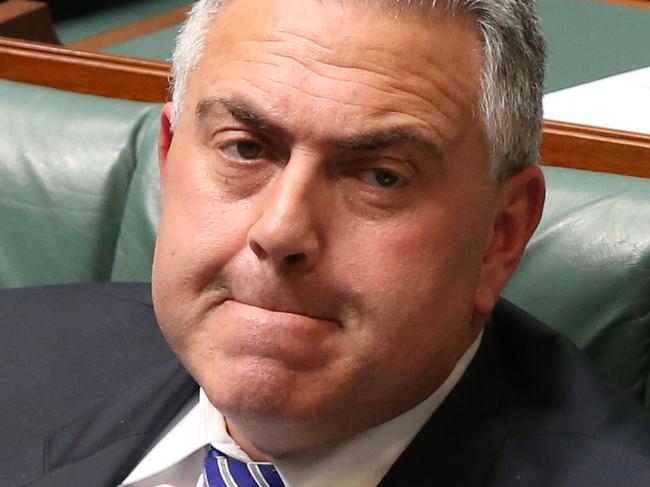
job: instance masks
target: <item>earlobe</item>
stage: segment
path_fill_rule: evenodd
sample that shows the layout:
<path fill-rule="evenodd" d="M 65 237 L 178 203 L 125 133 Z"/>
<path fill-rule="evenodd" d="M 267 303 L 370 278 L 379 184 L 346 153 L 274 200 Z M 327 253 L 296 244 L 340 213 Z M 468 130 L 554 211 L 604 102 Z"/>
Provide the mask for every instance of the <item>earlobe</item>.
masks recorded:
<path fill-rule="evenodd" d="M 525 166 L 501 185 L 497 213 L 495 217 L 491 241 L 482 266 L 475 304 L 477 313 L 487 316 L 491 311 L 501 291 L 519 263 L 528 242 L 540 221 L 545 197 L 545 186 L 543 173 L 538 166 Z"/>
<path fill-rule="evenodd" d="M 173 137 L 173 133 L 171 125 L 173 107 L 171 102 L 167 102 L 164 106 L 161 112 L 160 119 L 160 127 L 158 141 L 158 155 L 160 174 L 160 185 L 161 193 L 164 192 L 168 154 L 170 149 Z"/>

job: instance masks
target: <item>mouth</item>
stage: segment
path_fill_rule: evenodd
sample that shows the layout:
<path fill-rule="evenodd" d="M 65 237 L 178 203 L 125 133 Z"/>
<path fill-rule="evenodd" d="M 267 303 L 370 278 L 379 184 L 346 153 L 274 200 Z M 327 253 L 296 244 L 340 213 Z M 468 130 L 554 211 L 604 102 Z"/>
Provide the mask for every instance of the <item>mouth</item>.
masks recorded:
<path fill-rule="evenodd" d="M 341 339 L 342 329 L 336 321 L 314 317 L 310 315 L 288 311 L 279 311 L 244 303 L 235 299 L 227 299 L 213 311 L 212 318 L 207 323 L 210 335 L 218 336 L 218 348 L 224 351 L 226 356 L 239 358 L 249 366 L 258 367 L 261 362 L 266 367 L 272 363 L 295 369 L 306 369 L 321 368 L 330 361 Z"/>
<path fill-rule="evenodd" d="M 231 283 L 228 294 L 224 296 L 225 300 L 230 300 L 267 311 L 302 316 L 317 320 L 336 321 L 336 315 L 333 311 L 334 303 L 327 297 L 329 293 L 323 291 L 302 289 L 267 280 L 261 276 L 257 279 L 247 281 L 238 285 Z"/>
<path fill-rule="evenodd" d="M 248 316 L 259 322 L 266 322 L 270 324 L 281 325 L 305 325 L 334 324 L 340 328 L 340 323 L 333 317 L 327 314 L 308 311 L 299 306 L 281 305 L 269 303 L 260 304 L 254 301 L 231 298 L 225 300 L 222 305 L 236 308 L 239 312 Z"/>

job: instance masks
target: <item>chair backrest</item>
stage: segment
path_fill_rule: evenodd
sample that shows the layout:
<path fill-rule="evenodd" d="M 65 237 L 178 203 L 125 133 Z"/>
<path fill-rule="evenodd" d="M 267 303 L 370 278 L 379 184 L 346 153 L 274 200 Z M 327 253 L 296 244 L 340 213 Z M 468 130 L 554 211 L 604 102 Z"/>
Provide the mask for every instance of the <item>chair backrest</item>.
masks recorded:
<path fill-rule="evenodd" d="M 0 287 L 13 287 L 29 285 L 81 281 L 110 280 L 116 260 L 116 247 L 123 241 L 122 230 L 128 226 L 136 233 L 138 224 L 127 204 L 135 208 L 138 200 L 136 185 L 142 169 L 155 167 L 155 145 L 159 105 L 119 100 L 72 93 L 0 80 L 0 243 Z M 151 213 L 157 215 L 158 210 L 150 207 Z M 147 165 L 138 163 L 150 159 Z"/>
<path fill-rule="evenodd" d="M 0 80 L 0 210 L 0 287 L 83 281 L 149 281 L 155 235 L 160 211 L 156 149 L 159 105 L 95 97 Z M 549 193 L 543 219 L 528 248 L 520 266 L 503 295 L 568 336 L 584 350 L 608 376 L 634 392 L 641 401 L 650 403 L 649 373 L 650 365 L 650 179 L 638 178 L 560 168 L 545 167 Z"/>
<path fill-rule="evenodd" d="M 529 244 L 520 266 L 504 291 L 505 296 L 540 319 L 569 337 L 611 378 L 628 389 L 632 389 L 639 400 L 650 405 L 649 373 L 650 367 L 650 179 L 548 167 L 544 170 L 547 181 L 547 200 L 541 224 Z"/>

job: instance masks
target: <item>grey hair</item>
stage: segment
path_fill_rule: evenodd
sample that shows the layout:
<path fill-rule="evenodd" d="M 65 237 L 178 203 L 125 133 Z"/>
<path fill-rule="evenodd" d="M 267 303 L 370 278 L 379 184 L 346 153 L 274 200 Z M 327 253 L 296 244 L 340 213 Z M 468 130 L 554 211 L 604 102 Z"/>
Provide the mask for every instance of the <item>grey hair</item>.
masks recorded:
<path fill-rule="evenodd" d="M 422 7 L 432 8 L 442 2 L 446 10 L 453 12 L 465 12 L 471 16 L 480 34 L 483 46 L 483 64 L 479 108 L 489 154 L 490 176 L 495 180 L 504 180 L 523 166 L 538 163 L 543 116 L 542 103 L 545 56 L 545 44 L 535 10 L 535 0 L 382 0 L 382 3 L 401 8 Z M 183 100 L 190 72 L 197 68 L 204 47 L 205 35 L 212 21 L 229 0 L 197 0 L 178 36 L 172 60 L 173 96 L 172 128 L 177 122 L 183 107 Z"/>

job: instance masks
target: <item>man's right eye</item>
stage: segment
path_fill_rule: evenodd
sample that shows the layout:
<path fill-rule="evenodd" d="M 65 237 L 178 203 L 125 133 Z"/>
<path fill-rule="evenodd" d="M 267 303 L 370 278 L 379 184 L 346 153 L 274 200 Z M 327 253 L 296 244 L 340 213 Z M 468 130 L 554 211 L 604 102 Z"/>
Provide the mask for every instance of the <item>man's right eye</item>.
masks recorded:
<path fill-rule="evenodd" d="M 242 140 L 236 142 L 230 143 L 222 148 L 222 152 L 227 156 L 233 159 L 252 160 L 259 158 L 263 151 L 263 147 L 254 141 Z"/>

